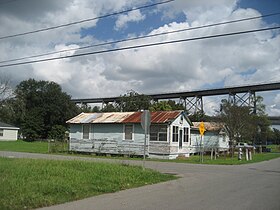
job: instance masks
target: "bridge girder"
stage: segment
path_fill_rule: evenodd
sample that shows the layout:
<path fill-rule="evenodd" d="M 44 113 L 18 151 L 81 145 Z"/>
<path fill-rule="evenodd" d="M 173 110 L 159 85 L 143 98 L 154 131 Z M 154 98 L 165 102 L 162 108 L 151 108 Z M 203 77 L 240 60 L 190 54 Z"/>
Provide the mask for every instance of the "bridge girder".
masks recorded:
<path fill-rule="evenodd" d="M 240 106 L 247 106 L 251 108 L 253 113 L 256 113 L 256 94 L 254 91 L 249 91 L 245 93 L 229 93 L 228 98 L 228 102 L 235 105 Z"/>
<path fill-rule="evenodd" d="M 250 106 L 255 113 L 256 111 L 256 92 L 270 91 L 275 90 L 280 90 L 280 81 L 275 83 L 262 84 L 254 85 L 241 86 L 233 87 L 229 87 L 214 89 L 184 92 L 171 93 L 153 94 L 148 94 L 153 101 L 165 100 L 172 99 L 179 99 L 180 103 L 184 104 L 186 110 L 193 113 L 196 113 L 200 111 L 204 111 L 203 106 L 203 97 L 207 96 L 211 96 L 228 95 L 228 100 L 234 104 L 241 106 Z M 120 96 L 118 97 L 92 98 L 90 99 L 72 99 L 73 103 L 79 104 L 98 103 L 105 104 L 110 102 L 113 103 L 120 100 Z"/>

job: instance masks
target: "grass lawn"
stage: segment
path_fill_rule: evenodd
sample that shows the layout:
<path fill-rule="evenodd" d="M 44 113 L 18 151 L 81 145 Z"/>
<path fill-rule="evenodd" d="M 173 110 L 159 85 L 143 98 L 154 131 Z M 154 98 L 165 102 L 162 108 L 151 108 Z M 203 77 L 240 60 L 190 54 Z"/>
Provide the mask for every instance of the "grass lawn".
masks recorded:
<path fill-rule="evenodd" d="M 48 142 L 27 142 L 19 140 L 14 142 L 4 141 L 0 141 L 0 151 L 12 151 L 20 152 L 43 153 L 48 153 Z M 280 157 L 280 153 L 263 153 L 261 154 L 257 153 L 253 156 L 253 160 L 249 161 L 245 161 L 245 157 L 243 154 L 243 160 L 239 161 L 236 155 L 234 158 L 228 157 L 224 158 L 222 154 L 217 160 L 211 160 L 209 154 L 208 156 L 204 156 L 204 160 L 203 164 L 208 164 L 231 165 L 236 165 L 252 163 L 259 162 L 276 158 Z M 159 161 L 164 161 L 184 163 L 193 163 L 197 164 L 200 163 L 199 156 L 194 154 L 193 156 L 183 159 L 170 160 L 148 159 L 146 160 Z M 74 155 L 85 157 L 93 157 L 86 154 L 68 154 L 70 153 L 56 151 L 55 149 L 52 149 L 53 153 L 57 154 Z M 122 159 L 139 160 L 143 160 L 140 158 L 126 158 L 118 156 L 114 157 L 94 156 L 96 158 L 113 158 Z M 272 152 L 278 152 L 279 148 L 279 145 L 270 145 L 270 148 L 272 148 Z M 62 145 L 58 145 L 58 151 Z"/>
<path fill-rule="evenodd" d="M 143 171 L 142 167 L 103 163 L 95 163 L 79 161 L 66 161 L 44 160 L 20 159 L 0 158 L 0 210 L 30 209 L 52 205 L 69 201 L 76 200 L 91 196 L 118 191 L 126 189 L 160 182 L 175 179 L 172 175 L 163 174 L 147 169 Z"/>
<path fill-rule="evenodd" d="M 27 142 L 20 140 L 16 141 L 0 141 L 0 150 L 3 151 L 10 151 L 21 152 L 40 153 L 48 153 L 48 142 L 43 142 L 37 141 L 31 142 Z"/>
<path fill-rule="evenodd" d="M 270 148 L 271 148 L 271 152 L 280 152 L 280 145 L 268 145 L 265 147 Z"/>
<path fill-rule="evenodd" d="M 234 158 L 232 158 L 228 156 L 225 159 L 223 155 L 222 155 L 215 160 L 211 160 L 211 157 L 208 155 L 204 155 L 203 160 L 203 164 L 207 164 L 226 165 L 239 165 L 244 164 L 253 163 L 270 160 L 270 159 L 279 158 L 280 156 L 280 152 L 279 154 L 271 153 L 265 153 L 259 154 L 261 153 L 255 153 L 257 154 L 253 154 L 252 159 L 251 161 L 246 161 L 244 155 L 242 159 L 243 160 L 238 160 L 237 155 L 234 156 Z M 194 163 L 196 164 L 201 163 L 200 160 L 199 155 L 193 155 L 188 158 L 172 160 L 173 162 L 184 163 Z"/>

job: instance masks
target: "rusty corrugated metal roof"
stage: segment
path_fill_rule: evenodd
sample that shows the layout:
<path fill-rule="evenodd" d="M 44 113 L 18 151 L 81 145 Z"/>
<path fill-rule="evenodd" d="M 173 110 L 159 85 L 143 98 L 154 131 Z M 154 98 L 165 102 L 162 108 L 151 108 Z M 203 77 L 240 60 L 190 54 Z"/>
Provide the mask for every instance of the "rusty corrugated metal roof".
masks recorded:
<path fill-rule="evenodd" d="M 151 123 L 166 123 L 171 121 L 175 119 L 180 115 L 182 111 L 154 111 L 156 112 L 151 112 Z M 141 116 L 142 112 L 134 112 L 134 113 L 122 121 L 124 123 L 141 123 Z"/>
<path fill-rule="evenodd" d="M 101 116 L 95 119 L 96 120 L 91 121 L 91 123 L 121 123 L 122 121 L 134 113 L 132 112 L 109 112 L 107 113 L 99 113 L 100 115 Z"/>
<path fill-rule="evenodd" d="M 80 123 L 119 123 L 132 114 L 134 113 L 132 112 L 109 112 L 107 113 L 82 113 L 75 117 L 67 121 L 67 123 L 79 124 Z"/>
<path fill-rule="evenodd" d="M 110 112 L 106 113 L 82 113 L 75 117 L 67 121 L 67 123 L 73 124 L 88 123 L 141 123 L 141 116 L 142 112 Z M 183 111 L 157 111 L 155 112 L 151 112 L 151 123 L 166 123 L 176 119 L 181 113 Z"/>
<path fill-rule="evenodd" d="M 139 112 L 133 112 L 131 115 L 124 119 L 123 119 L 122 123 L 140 123 L 141 121 L 141 114 L 143 113 Z"/>
<path fill-rule="evenodd" d="M 80 113 L 80 114 L 71 119 L 65 122 L 68 123 L 82 123 L 84 119 L 85 119 L 90 116 L 91 116 L 92 113 Z"/>
<path fill-rule="evenodd" d="M 183 111 L 160 111 L 156 112 L 152 112 L 151 115 L 151 119 L 152 123 L 164 123 L 169 122 L 176 119 L 182 112 Z"/>

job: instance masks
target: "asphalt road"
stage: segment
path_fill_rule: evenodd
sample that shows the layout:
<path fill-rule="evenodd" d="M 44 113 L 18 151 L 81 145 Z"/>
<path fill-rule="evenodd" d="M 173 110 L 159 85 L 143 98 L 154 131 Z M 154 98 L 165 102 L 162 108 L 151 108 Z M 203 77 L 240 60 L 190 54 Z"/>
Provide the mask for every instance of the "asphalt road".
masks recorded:
<path fill-rule="evenodd" d="M 116 193 L 106 194 L 50 207 L 42 208 L 39 210 L 58 210 L 62 209 L 73 210 L 144 210 L 197 210 L 201 209 L 214 210 L 229 210 L 233 209 L 244 210 L 280 210 L 280 158 L 272 160 L 253 164 L 234 166 L 219 166 L 173 163 L 147 161 L 145 166 L 165 173 L 171 173 L 178 174 L 181 178 L 172 181 L 121 191 Z M 100 159 L 86 158 L 82 158 L 70 156 L 50 155 L 9 152 L 0 152 L 0 156 L 4 156 L 14 158 L 32 158 L 55 159 L 67 160 L 72 159 L 79 159 L 89 161 L 104 161 Z M 112 160 L 114 162 L 133 164 L 142 164 L 142 161 L 134 161 Z M 112 161 L 107 159 L 105 161 Z"/>

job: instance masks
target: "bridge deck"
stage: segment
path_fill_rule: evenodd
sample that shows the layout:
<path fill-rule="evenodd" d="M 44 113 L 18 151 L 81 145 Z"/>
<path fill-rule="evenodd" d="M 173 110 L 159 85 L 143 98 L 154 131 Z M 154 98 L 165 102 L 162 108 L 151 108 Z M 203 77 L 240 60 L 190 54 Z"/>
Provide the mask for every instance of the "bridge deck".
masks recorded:
<path fill-rule="evenodd" d="M 250 92 L 260 92 L 265 91 L 280 90 L 280 82 L 276 82 L 278 83 L 261 84 L 255 85 L 242 86 L 232 87 L 219 88 L 215 89 L 210 89 L 194 91 L 181 92 L 167 93 L 151 94 L 147 94 L 147 96 L 150 96 L 153 100 L 172 99 L 181 98 L 196 97 L 224 95 L 229 94 L 234 94 Z M 74 99 L 70 100 L 76 103 L 105 103 L 118 101 L 120 100 L 120 96 L 116 97 L 112 97 L 96 98 L 78 99 Z"/>

